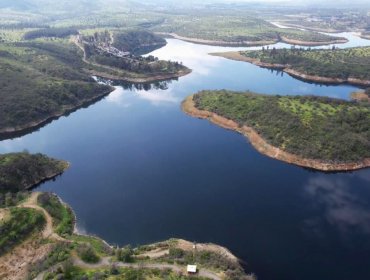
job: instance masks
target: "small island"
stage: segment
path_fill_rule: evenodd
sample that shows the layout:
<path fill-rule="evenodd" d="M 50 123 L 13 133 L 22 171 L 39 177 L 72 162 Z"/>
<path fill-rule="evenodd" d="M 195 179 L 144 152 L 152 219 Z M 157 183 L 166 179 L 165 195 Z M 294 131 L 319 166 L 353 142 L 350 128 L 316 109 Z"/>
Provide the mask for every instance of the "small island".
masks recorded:
<path fill-rule="evenodd" d="M 219 56 L 233 60 L 249 62 L 264 68 L 274 69 L 283 71 L 294 77 L 307 81 L 312 82 L 332 84 L 339 84 L 346 83 L 359 86 L 370 86 L 370 47 L 364 47 L 341 49 L 336 48 L 323 50 L 321 49 L 309 49 L 297 48 L 285 49 L 268 48 L 263 47 L 262 50 L 255 50 L 235 52 L 215 53 L 210 55 Z"/>
<path fill-rule="evenodd" d="M 323 171 L 347 171 L 370 167 L 370 107 L 368 103 L 362 102 L 354 102 L 324 97 L 312 96 L 277 96 L 256 94 L 251 92 L 234 92 L 223 90 L 219 91 L 202 91 L 187 98 L 182 104 L 182 108 L 188 115 L 209 120 L 222 127 L 236 131 L 246 136 L 254 147 L 263 154 L 282 161 L 300 166 Z"/>

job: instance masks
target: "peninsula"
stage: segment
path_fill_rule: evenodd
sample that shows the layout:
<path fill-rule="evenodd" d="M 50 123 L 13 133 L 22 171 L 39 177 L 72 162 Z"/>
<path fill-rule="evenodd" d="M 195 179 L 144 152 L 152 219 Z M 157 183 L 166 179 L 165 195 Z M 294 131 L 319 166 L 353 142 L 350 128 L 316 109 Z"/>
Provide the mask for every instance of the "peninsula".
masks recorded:
<path fill-rule="evenodd" d="M 89 65 L 87 69 L 89 74 L 109 79 L 137 83 L 151 82 L 164 80 L 175 79 L 188 74 L 192 71 L 178 62 L 160 60 L 152 55 L 145 57 L 137 54 L 163 47 L 166 43 L 165 40 L 151 33 L 139 31 L 123 32 L 110 32 L 106 31 L 87 36 L 78 35 L 73 41 L 83 52 L 83 61 Z"/>
<path fill-rule="evenodd" d="M 281 70 L 294 77 L 307 81 L 312 82 L 332 84 L 339 84 L 346 83 L 359 86 L 370 86 L 370 47 L 363 47 L 343 49 L 335 49 L 318 50 L 298 48 L 285 49 L 267 48 L 262 47 L 262 50 L 255 50 L 235 52 L 213 53 L 211 55 L 223 57 L 229 59 L 248 62 L 266 68 Z"/>
<path fill-rule="evenodd" d="M 26 41 L 15 43 L 0 43 L 0 72 L 2 84 L 0 94 L 0 132 L 1 138 L 11 137 L 15 133 L 38 127 L 51 120 L 97 100 L 110 93 L 114 88 L 96 83 L 83 69 L 84 65 L 76 47 L 68 42 L 50 42 Z"/>
<path fill-rule="evenodd" d="M 370 133 L 368 124 L 370 119 L 370 107 L 368 103 L 362 102 L 352 102 L 323 97 L 311 96 L 276 96 L 262 95 L 249 92 L 241 93 L 242 92 L 220 91 L 202 91 L 187 98 L 182 104 L 182 108 L 188 115 L 209 120 L 222 127 L 236 131 L 246 136 L 254 147 L 260 152 L 270 157 L 289 163 L 313 169 L 324 171 L 346 171 L 370 167 Z"/>
<path fill-rule="evenodd" d="M 0 192 L 7 192 L 5 191 L 13 192 L 24 191 L 33 187 L 46 180 L 51 179 L 63 173 L 69 167 L 69 163 L 64 161 L 51 158 L 41 154 L 30 154 L 27 152 L 22 152 L 20 153 L 13 153 L 0 155 Z"/>
<path fill-rule="evenodd" d="M 99 84 L 91 76 L 93 75 L 111 79 L 140 83 L 165 80 L 178 78 L 191 72 L 188 68 L 177 62 L 159 60 L 152 56 L 144 57 L 137 54 L 159 48 L 166 44 L 165 40 L 151 33 L 142 31 L 118 32 L 111 32 L 107 31 L 91 35 L 72 35 L 78 32 L 74 29 L 60 28 L 37 29 L 26 33 L 20 41 L 14 42 L 0 42 L 0 74 L 1 78 L 0 107 L 0 138 L 4 139 L 13 137 L 36 128 L 40 127 L 54 119 L 95 102 L 107 95 L 115 89 L 111 86 Z M 56 36 L 49 40 L 48 36 Z M 71 40 L 78 45 L 73 44 Z"/>
<path fill-rule="evenodd" d="M 165 241 L 133 248 L 129 246 L 121 247 L 113 247 L 100 238 L 78 234 L 75 228 L 76 218 L 72 209 L 54 194 L 50 193 L 28 192 L 27 189 L 42 180 L 50 179 L 54 175 L 60 174 L 68 167 L 68 163 L 50 158 L 41 154 L 33 154 L 25 153 L 4 154 L 0 156 L 0 225 L 1 229 L 0 248 L 0 279 L 81 279 L 89 278 L 96 279 L 141 279 L 216 280 L 255 280 L 254 274 L 246 274 L 238 259 L 227 249 L 214 244 L 198 244 L 179 239 L 172 239 Z M 195 275 L 188 275 L 187 264 L 196 265 L 197 269 Z"/>

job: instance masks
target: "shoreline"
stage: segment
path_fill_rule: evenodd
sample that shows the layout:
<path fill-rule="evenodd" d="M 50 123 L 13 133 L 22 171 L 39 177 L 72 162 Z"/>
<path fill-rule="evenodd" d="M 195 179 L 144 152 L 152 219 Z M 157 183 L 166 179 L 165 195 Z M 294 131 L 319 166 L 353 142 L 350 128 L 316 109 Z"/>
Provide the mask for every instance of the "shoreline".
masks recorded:
<path fill-rule="evenodd" d="M 88 99 L 82 101 L 78 104 L 74 106 L 68 106 L 61 109 L 61 111 L 55 113 L 41 120 L 31 122 L 27 124 L 20 126 L 10 128 L 6 128 L 0 129 L 0 139 L 3 140 L 12 138 L 12 136 L 17 137 L 16 133 L 17 134 L 27 133 L 31 130 L 36 129 L 50 122 L 63 116 L 73 112 L 85 106 L 95 102 L 100 99 L 110 94 L 114 89 L 113 87 L 108 91 Z"/>
<path fill-rule="evenodd" d="M 191 68 L 186 70 L 182 70 L 176 73 L 164 74 L 147 77 L 137 78 L 120 76 L 112 74 L 97 71 L 93 70 L 89 70 L 89 74 L 95 76 L 97 76 L 103 78 L 117 81 L 121 81 L 133 83 L 139 83 L 158 82 L 168 80 L 176 79 L 187 75 L 191 73 L 192 72 Z M 101 67 L 105 67 L 102 64 Z"/>
<path fill-rule="evenodd" d="M 261 46 L 275 44 L 279 42 L 279 40 L 263 41 L 251 41 L 231 42 L 214 40 L 210 40 L 194 38 L 181 36 L 176 34 L 177 33 L 156 32 L 157 35 L 159 35 L 184 41 L 192 43 L 205 45 L 216 46 L 247 47 Z"/>
<path fill-rule="evenodd" d="M 25 187 L 25 190 L 31 190 L 37 187 L 43 183 L 47 181 L 52 180 L 57 177 L 63 174 L 71 165 L 69 162 L 63 161 L 61 159 L 61 163 L 62 161 L 64 165 L 63 170 L 56 172 L 44 177 L 45 178 L 40 179 L 33 183 Z"/>
<path fill-rule="evenodd" d="M 107 79 L 122 81 L 134 83 L 144 83 L 161 81 L 166 80 L 179 78 L 189 74 L 193 71 L 185 66 L 184 65 L 184 70 L 181 70 L 175 73 L 161 74 L 152 76 L 140 77 L 129 77 L 126 75 L 131 75 L 136 73 L 130 72 L 125 72 L 118 68 L 113 67 L 96 63 L 91 61 L 86 58 L 86 54 L 84 49 L 82 45 L 78 41 L 76 37 L 72 37 L 71 41 L 83 52 L 82 59 L 86 64 L 101 68 L 104 70 L 111 71 L 117 73 L 117 75 L 99 71 L 95 70 L 89 70 L 85 68 L 85 71 L 91 75 L 101 77 Z M 167 43 L 162 46 L 168 45 Z M 121 74 L 122 76 L 118 75 Z"/>
<path fill-rule="evenodd" d="M 259 46 L 272 45 L 280 42 L 294 45 L 309 46 L 321 46 L 335 44 L 343 44 L 349 41 L 346 39 L 336 39 L 329 41 L 318 42 L 310 41 L 305 41 L 292 39 L 282 36 L 278 39 L 269 41 L 241 41 L 239 42 L 233 41 L 211 40 L 203 39 L 188 37 L 181 36 L 175 33 L 158 32 L 155 34 L 176 39 L 197 44 L 209 45 L 214 46 L 237 47 L 255 47 Z"/>
<path fill-rule="evenodd" d="M 134 259 L 140 263 L 133 263 L 115 259 L 114 249 L 120 247 L 117 245 L 112 245 L 102 238 L 96 235 L 76 233 L 75 229 L 71 235 L 65 236 L 61 236 L 56 230 L 54 223 L 54 217 L 43 206 L 38 204 L 38 198 L 43 192 L 34 191 L 24 202 L 18 203 L 16 207 L 34 209 L 41 212 L 45 218 L 46 224 L 44 230 L 39 232 L 38 238 L 42 240 L 48 240 L 51 246 L 44 247 L 45 243 L 26 243 L 30 240 L 25 239 L 21 242 L 11 251 L 1 256 L 3 262 L 1 276 L 21 276 L 29 274 L 30 272 L 35 273 L 35 279 L 41 279 L 46 273 L 54 271 L 57 267 L 63 264 L 63 260 L 59 260 L 41 267 L 33 267 L 33 265 L 37 265 L 40 260 L 43 265 L 53 249 L 53 244 L 78 244 L 88 244 L 94 247 L 93 243 L 98 242 L 98 246 L 104 246 L 99 249 L 99 261 L 95 263 L 88 263 L 73 251 L 72 247 L 68 253 L 68 259 L 72 261 L 72 265 L 82 269 L 83 271 L 93 269 L 107 268 L 114 263 L 119 267 L 128 267 L 140 270 L 144 268 L 157 268 L 161 270 L 168 269 L 172 270 L 173 272 L 186 273 L 186 263 L 181 263 L 172 265 L 168 265 L 165 258 L 170 255 L 171 248 L 177 249 L 188 253 L 207 252 L 213 253 L 223 258 L 227 261 L 233 263 L 233 271 L 245 279 L 252 280 L 256 279 L 255 274 L 246 272 L 241 260 L 237 257 L 226 247 L 212 243 L 202 243 L 192 242 L 179 238 L 172 238 L 165 240 L 134 246 L 132 254 Z M 227 275 L 228 269 L 221 267 L 213 266 L 211 261 L 201 265 L 200 264 L 196 274 L 213 280 L 221 280 Z M 52 193 L 59 201 L 61 205 L 71 210 L 73 217 L 73 227 L 76 228 L 77 220 L 77 216 L 71 207 L 67 204 L 56 194 Z M 22 264 L 26 262 L 32 264 L 31 267 Z M 18 254 L 13 254 L 14 250 L 18 250 Z M 41 258 L 35 259 L 35 253 Z"/>
<path fill-rule="evenodd" d="M 211 112 L 197 109 L 195 106 L 193 99 L 193 94 L 184 100 L 181 106 L 183 111 L 190 116 L 203 119 L 207 119 L 211 122 L 226 129 L 235 131 L 245 136 L 256 150 L 262 154 L 274 159 L 299 166 L 320 171 L 328 172 L 351 171 L 370 167 L 370 158 L 358 162 L 340 163 L 331 163 L 313 159 L 308 159 L 282 150 L 270 144 L 251 127 L 245 126 L 241 127 L 234 121 L 223 117 Z"/>
<path fill-rule="evenodd" d="M 295 39 L 290 39 L 286 37 L 282 36 L 281 37 L 281 42 L 293 45 L 308 46 L 321 46 L 335 44 L 343 44 L 348 42 L 348 39 L 336 39 L 329 41 L 318 42 L 312 41 L 303 41 Z"/>
<path fill-rule="evenodd" d="M 370 80 L 363 80 L 354 78 L 350 78 L 344 79 L 318 76 L 306 74 L 290 68 L 291 66 L 287 64 L 276 64 L 266 63 L 262 62 L 257 59 L 250 58 L 240 54 L 239 52 L 225 52 L 223 53 L 210 53 L 209 55 L 221 57 L 237 61 L 241 61 L 251 63 L 259 67 L 273 69 L 277 70 L 281 70 L 286 73 L 295 78 L 300 79 L 304 81 L 317 83 L 328 84 L 348 84 L 358 86 L 363 86 L 367 87 L 370 86 Z"/>

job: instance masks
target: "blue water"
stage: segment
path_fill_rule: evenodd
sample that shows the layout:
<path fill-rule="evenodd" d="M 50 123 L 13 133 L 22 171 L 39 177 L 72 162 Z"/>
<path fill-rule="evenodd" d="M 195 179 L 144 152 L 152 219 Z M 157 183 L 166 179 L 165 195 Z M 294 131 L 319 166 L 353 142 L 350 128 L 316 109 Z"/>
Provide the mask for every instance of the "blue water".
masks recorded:
<path fill-rule="evenodd" d="M 62 176 L 41 186 L 37 190 L 55 192 L 76 211 L 79 231 L 95 234 L 114 244 L 143 244 L 175 237 L 201 242 L 213 242 L 226 246 L 245 262 L 246 270 L 255 272 L 260 280 L 351 279 L 370 279 L 370 169 L 346 173 L 329 174 L 312 171 L 271 159 L 256 152 L 243 136 L 211 124 L 207 121 L 189 117 L 180 111 L 180 102 L 188 95 L 202 89 L 216 89 L 251 90 L 256 92 L 276 94 L 313 94 L 347 99 L 356 88 L 348 85 L 334 86 L 323 86 L 301 82 L 287 75 L 260 68 L 253 65 L 206 55 L 210 52 L 231 49 L 190 44 L 176 40 L 168 40 L 167 46 L 152 53 L 161 58 L 181 61 L 194 70 L 190 75 L 168 83 L 167 89 L 125 90 L 120 86 L 102 101 L 53 122 L 37 131 L 20 138 L 0 142 L 0 153 L 25 150 L 44 153 L 71 162 L 71 168 Z"/>

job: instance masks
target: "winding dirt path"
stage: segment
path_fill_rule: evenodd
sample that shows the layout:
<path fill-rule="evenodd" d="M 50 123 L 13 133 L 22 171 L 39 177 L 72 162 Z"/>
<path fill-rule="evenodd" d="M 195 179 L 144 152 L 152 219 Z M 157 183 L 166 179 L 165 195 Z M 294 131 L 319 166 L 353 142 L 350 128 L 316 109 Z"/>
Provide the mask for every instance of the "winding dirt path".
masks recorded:
<path fill-rule="evenodd" d="M 44 215 L 46 222 L 44 229 L 39 235 L 31 237 L 15 247 L 13 250 L 2 256 L 0 256 L 0 279 L 9 280 L 20 279 L 24 279 L 27 277 L 29 265 L 41 260 L 48 255 L 52 248 L 51 243 L 45 243 L 41 241 L 48 238 L 56 241 L 71 242 L 63 238 L 54 232 L 52 218 L 48 212 L 37 204 L 37 199 L 40 193 L 35 192 L 30 195 L 27 200 L 17 206 L 19 208 L 29 208 L 34 209 L 40 212 Z M 7 209 L 2 209 L 1 214 L 6 217 Z"/>
<path fill-rule="evenodd" d="M 157 269 L 164 270 L 169 269 L 173 271 L 173 272 L 186 274 L 186 268 L 183 266 L 158 263 L 132 263 L 134 264 L 119 262 L 112 262 L 110 257 L 106 257 L 102 258 L 100 262 L 96 264 L 89 264 L 84 262 L 80 259 L 75 257 L 73 260 L 73 264 L 78 267 L 85 269 L 98 269 L 107 267 L 113 264 L 119 267 L 131 268 L 138 269 Z M 199 276 L 208 278 L 214 280 L 223 280 L 220 276 L 213 272 L 209 270 L 203 269 L 199 269 L 197 275 Z"/>
<path fill-rule="evenodd" d="M 58 241 L 70 242 L 70 241 L 60 236 L 54 232 L 53 225 L 53 220 L 49 213 L 43 208 L 38 205 L 37 202 L 38 196 L 41 194 L 38 192 L 33 192 L 28 199 L 24 202 L 18 205 L 17 207 L 22 208 L 31 208 L 42 212 L 46 220 L 46 224 L 44 229 L 42 233 L 43 238 L 48 239 L 46 238 L 51 238 Z"/>

